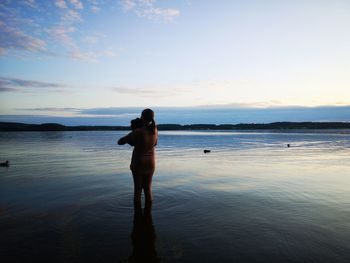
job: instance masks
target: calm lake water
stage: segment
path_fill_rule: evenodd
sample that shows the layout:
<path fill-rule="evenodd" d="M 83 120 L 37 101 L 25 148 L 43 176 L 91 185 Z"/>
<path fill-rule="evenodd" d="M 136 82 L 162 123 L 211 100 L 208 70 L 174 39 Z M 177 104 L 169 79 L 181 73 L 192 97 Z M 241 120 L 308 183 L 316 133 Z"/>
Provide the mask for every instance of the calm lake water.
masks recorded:
<path fill-rule="evenodd" d="M 333 131 L 261 132 L 181 132 L 161 132 L 157 149 L 157 167 L 153 182 L 154 198 L 153 208 L 134 212 L 132 200 L 133 188 L 129 165 L 132 150 L 130 146 L 118 146 L 115 141 L 126 132 L 97 131 L 85 132 L 36 132 L 0 133 L 0 161 L 10 160 L 11 164 L 9 168 L 0 167 L 0 262 L 27 262 L 31 261 L 62 262 L 137 262 L 141 259 L 152 262 L 350 262 L 350 130 Z M 203 149 L 211 149 L 210 153 L 204 154 Z"/>

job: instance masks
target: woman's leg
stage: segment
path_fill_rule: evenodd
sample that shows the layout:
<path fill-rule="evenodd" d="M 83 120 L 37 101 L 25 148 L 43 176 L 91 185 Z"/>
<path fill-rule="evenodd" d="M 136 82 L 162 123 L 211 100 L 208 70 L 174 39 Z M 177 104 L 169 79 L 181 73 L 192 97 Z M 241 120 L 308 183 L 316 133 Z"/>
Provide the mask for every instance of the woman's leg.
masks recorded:
<path fill-rule="evenodd" d="M 134 172 L 132 172 L 133 176 L 134 186 L 134 204 L 137 205 L 141 204 L 141 197 L 143 181 L 143 176 L 138 174 Z"/>
<path fill-rule="evenodd" d="M 145 195 L 145 202 L 147 203 L 152 202 L 153 198 L 152 193 L 152 185 L 153 171 L 152 173 L 144 175 L 143 178 L 142 183 L 142 187 L 144 191 Z"/>

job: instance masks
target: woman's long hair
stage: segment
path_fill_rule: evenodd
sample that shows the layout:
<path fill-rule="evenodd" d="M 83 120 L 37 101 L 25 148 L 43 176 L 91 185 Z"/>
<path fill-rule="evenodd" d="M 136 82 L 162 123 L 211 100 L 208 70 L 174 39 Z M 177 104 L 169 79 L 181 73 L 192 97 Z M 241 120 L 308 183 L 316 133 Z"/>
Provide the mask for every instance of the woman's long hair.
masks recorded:
<path fill-rule="evenodd" d="M 153 134 L 155 134 L 156 126 L 156 124 L 154 118 L 154 114 L 153 110 L 149 109 L 144 109 L 142 112 L 141 116 L 145 123 L 145 127 Z"/>

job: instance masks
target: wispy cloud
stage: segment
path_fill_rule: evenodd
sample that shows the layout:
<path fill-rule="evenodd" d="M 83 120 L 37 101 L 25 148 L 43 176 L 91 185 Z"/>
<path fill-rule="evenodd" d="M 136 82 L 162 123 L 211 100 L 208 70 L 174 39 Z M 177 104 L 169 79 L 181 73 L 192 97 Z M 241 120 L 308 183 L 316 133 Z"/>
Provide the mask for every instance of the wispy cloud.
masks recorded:
<path fill-rule="evenodd" d="M 95 108 L 79 109 L 79 113 L 83 115 L 105 115 L 120 116 L 125 115 L 123 116 L 137 115 L 135 116 L 139 115 L 142 110 L 142 108 L 137 108 L 133 107 L 129 108 L 107 107 L 103 107 L 99 108 Z"/>
<path fill-rule="evenodd" d="M 81 60 L 93 62 L 97 62 L 99 58 L 105 57 L 106 58 L 112 58 L 117 56 L 117 55 L 114 51 L 110 50 L 108 50 L 100 52 L 81 52 L 81 51 L 77 49 L 78 50 L 72 50 L 69 54 L 70 57 L 77 60 Z"/>
<path fill-rule="evenodd" d="M 115 57 L 116 53 L 111 49 L 95 51 L 88 48 L 98 43 L 100 39 L 97 35 L 82 37 L 78 43 L 75 36 L 74 38 L 74 34 L 77 33 L 77 28 L 76 24 L 83 22 L 81 11 L 84 7 L 83 3 L 78 0 L 68 0 L 64 1 L 60 1 L 55 3 L 63 9 L 61 15 L 59 24 L 48 29 L 47 30 L 53 40 L 59 41 L 67 51 L 67 56 L 75 60 L 80 60 L 92 62 L 96 62 L 99 58 L 104 57 Z M 99 3 L 97 0 L 90 0 L 91 8 L 97 11 Z M 81 47 L 83 43 L 87 43 L 91 45 L 86 49 L 88 50 L 83 50 Z M 74 9 L 70 8 L 67 4 L 68 2 Z"/>
<path fill-rule="evenodd" d="M 0 92 L 22 92 L 27 91 L 27 89 L 35 90 L 36 89 L 47 89 L 50 91 L 57 91 L 67 87 L 66 85 L 62 84 L 46 82 L 31 80 L 27 80 L 23 79 L 15 78 L 0 77 Z"/>
<path fill-rule="evenodd" d="M 49 29 L 47 31 L 51 36 L 54 40 L 57 40 L 64 44 L 66 46 L 70 46 L 68 47 L 75 48 L 76 46 L 75 42 L 73 39 L 70 35 L 71 33 L 75 32 L 76 29 L 72 26 L 68 27 L 60 25 L 58 26 L 56 26 Z"/>
<path fill-rule="evenodd" d="M 90 16 L 97 12 L 102 8 L 110 7 L 114 8 L 115 3 L 98 0 L 64 0 L 44 1 L 30 0 L 12 1 L 8 0 L 0 2 L 0 56 L 11 55 L 22 57 L 35 53 L 42 54 L 46 56 L 59 56 L 66 57 L 77 60 L 96 61 L 102 57 L 116 57 L 116 52 L 110 48 L 103 50 L 97 50 L 98 46 L 103 45 L 102 41 L 97 37 L 90 37 L 98 34 L 95 32 L 83 31 L 85 21 L 84 20 L 85 16 Z M 159 5 L 158 1 L 154 0 L 123 0 L 117 3 L 118 8 L 136 15 L 142 17 L 153 20 L 171 20 L 180 15 L 180 11 L 175 8 L 166 8 Z"/>
<path fill-rule="evenodd" d="M 129 11 L 135 8 L 136 6 L 136 1 L 134 0 L 122 0 L 121 3 L 121 4 L 124 9 L 124 10 Z"/>
<path fill-rule="evenodd" d="M 25 111 L 30 111 L 51 112 L 58 112 L 77 113 L 87 115 L 106 115 L 135 114 L 139 114 L 142 109 L 143 108 L 129 108 L 109 107 L 87 108 L 61 107 L 38 107 L 34 108 L 17 108 L 14 110 Z"/>
<path fill-rule="evenodd" d="M 93 117 L 102 118 L 116 118 L 131 119 L 136 117 L 140 115 L 142 108 L 71 108 L 67 107 L 63 108 L 55 107 L 39 107 L 37 108 L 18 108 L 14 109 L 15 111 L 29 114 L 26 116 L 35 116 L 60 117 L 58 116 L 85 118 Z M 19 115 L 7 115 L 10 117 L 23 116 L 25 115 Z M 0 115 L 0 119 L 5 116 L 4 115 Z"/>
<path fill-rule="evenodd" d="M 59 112 L 79 112 L 82 110 L 78 108 L 73 108 L 67 107 L 63 108 L 55 107 L 42 107 L 38 108 L 19 108 L 15 110 L 21 110 L 21 111 L 25 110 L 30 111 L 35 111 L 52 112 L 50 111 Z"/>
<path fill-rule="evenodd" d="M 82 2 L 78 0 L 69 0 L 72 5 L 77 9 L 83 9 L 84 7 Z"/>
<path fill-rule="evenodd" d="M 53 40 L 57 41 L 63 45 L 67 50 L 67 56 L 76 60 L 81 60 L 95 62 L 102 57 L 116 57 L 117 55 L 115 51 L 109 49 L 102 51 L 82 51 L 81 49 L 74 39 L 72 35 L 76 32 L 76 28 L 73 26 L 58 25 L 47 30 Z M 101 39 L 97 36 L 90 36 L 83 39 L 82 38 L 82 42 L 86 42 L 92 45 L 97 43 Z"/>
<path fill-rule="evenodd" d="M 37 8 L 37 4 L 35 0 L 25 0 L 23 3 L 26 5 L 31 7 L 32 8 Z"/>
<path fill-rule="evenodd" d="M 91 8 L 92 11 L 96 13 L 97 12 L 101 10 L 101 8 L 97 6 L 93 5 Z"/>
<path fill-rule="evenodd" d="M 83 38 L 83 42 L 90 44 L 95 44 L 99 42 L 100 40 L 100 38 L 96 36 L 88 36 Z"/>
<path fill-rule="evenodd" d="M 133 88 L 115 87 L 110 88 L 117 93 L 128 94 L 137 94 L 141 95 L 143 94 L 145 95 L 154 94 L 158 92 L 158 93 L 160 92 L 155 90 L 149 89 L 139 89 Z"/>
<path fill-rule="evenodd" d="M 59 42 L 60 43 L 67 49 L 67 56 L 74 59 L 79 60 L 92 61 L 96 61 L 96 59 L 100 56 L 96 53 L 91 51 L 89 52 L 82 52 L 78 45 L 73 38 L 72 35 L 76 30 L 77 29 L 73 26 L 58 25 L 49 29 L 47 29 L 47 31 L 52 39 Z"/>
<path fill-rule="evenodd" d="M 77 30 L 84 21 L 82 14 L 86 5 L 95 10 L 99 9 L 100 0 L 90 0 L 84 3 L 79 0 L 56 0 L 53 2 L 43 2 L 32 0 L 24 0 L 20 2 L 8 1 L 0 2 L 0 56 L 16 54 L 19 58 L 27 54 L 36 53 L 44 54 L 48 56 L 59 56 L 66 57 L 77 60 L 92 61 L 96 61 L 102 57 L 116 57 L 116 52 L 110 49 L 100 50 L 96 50 L 95 46 L 100 39 L 95 32 L 89 35 L 95 35 L 94 37 L 87 38 Z M 83 44 L 89 41 L 88 45 Z M 48 23 L 43 23 L 44 19 Z M 51 17 L 47 17 L 49 13 Z"/>
<path fill-rule="evenodd" d="M 55 0 L 55 5 L 60 8 L 64 9 L 68 8 L 68 4 L 67 3 L 69 2 L 74 8 L 79 9 L 83 9 L 84 7 L 83 3 L 81 1 L 77 0 L 66 0 L 68 1 L 63 0 Z"/>
<path fill-rule="evenodd" d="M 150 19 L 154 19 L 161 18 L 165 20 L 171 20 L 175 17 L 179 16 L 180 15 L 180 11 L 178 9 L 170 8 L 163 8 L 155 7 L 151 7 L 147 9 L 140 13 L 140 16 L 142 16 L 146 17 Z"/>
<path fill-rule="evenodd" d="M 79 22 L 83 21 L 83 20 L 80 13 L 77 11 L 73 9 L 69 9 L 67 8 L 66 10 L 65 8 L 61 17 L 61 22 L 69 25 L 74 23 L 75 22 Z"/>
<path fill-rule="evenodd" d="M 130 12 L 130 11 L 141 17 L 147 18 L 153 20 L 157 20 L 161 19 L 167 21 L 173 20 L 174 18 L 179 16 L 180 14 L 180 10 L 175 8 L 165 8 L 157 6 L 157 1 L 155 0 L 122 0 L 121 3 L 122 6 L 125 11 Z"/>
<path fill-rule="evenodd" d="M 182 124 L 205 123 L 219 124 L 254 123 L 266 123 L 280 121 L 350 121 L 350 106 L 330 106 L 308 107 L 278 107 L 274 108 L 268 107 L 264 108 L 214 107 L 201 107 L 154 107 L 157 123 L 177 123 Z M 5 121 L 15 121 L 32 123 L 49 122 L 56 122 L 68 125 L 129 125 L 131 119 L 139 116 L 143 108 L 137 107 L 130 107 L 120 108 L 116 107 L 102 108 L 58 108 L 45 107 L 41 108 L 36 108 L 18 109 L 18 111 L 26 112 L 27 115 L 0 115 L 0 120 Z M 60 116 L 66 116 L 66 118 L 58 117 Z"/>
<path fill-rule="evenodd" d="M 56 0 L 55 3 L 56 6 L 63 9 L 68 8 L 68 7 L 65 1 L 63 0 Z"/>
<path fill-rule="evenodd" d="M 177 87 L 173 87 L 161 88 L 157 87 L 153 89 L 154 88 L 142 87 L 144 88 L 124 87 L 108 87 L 108 89 L 112 89 L 111 90 L 120 94 L 129 95 L 135 95 L 145 97 L 156 97 L 161 98 L 171 96 L 176 96 L 184 94 L 191 92 L 189 89 L 181 87 Z"/>
<path fill-rule="evenodd" d="M 12 92 L 17 91 L 19 90 L 13 87 L 9 87 L 3 86 L 3 84 L 1 80 L 0 81 L 0 93 L 3 92 Z"/>
<path fill-rule="evenodd" d="M 281 101 L 275 101 L 262 101 L 258 102 L 242 103 L 235 103 L 219 104 L 201 105 L 198 107 L 215 108 L 266 108 L 283 107 L 287 107 Z M 294 105 L 290 105 L 288 107 L 297 107 Z"/>
<path fill-rule="evenodd" d="M 89 1 L 91 5 L 90 9 L 95 13 L 101 10 L 101 8 L 99 2 L 96 0 L 89 0 Z"/>
<path fill-rule="evenodd" d="M 9 25 L 2 21 L 0 21 L 0 54 L 5 54 L 7 50 L 22 50 L 34 52 L 42 51 L 46 51 L 46 42 L 40 38 L 31 36 L 24 32 L 18 28 L 9 26 Z"/>
<path fill-rule="evenodd" d="M 117 55 L 117 54 L 115 51 L 111 50 L 105 50 L 107 51 L 103 51 L 101 56 L 108 57 L 113 58 L 111 57 L 116 57 Z"/>

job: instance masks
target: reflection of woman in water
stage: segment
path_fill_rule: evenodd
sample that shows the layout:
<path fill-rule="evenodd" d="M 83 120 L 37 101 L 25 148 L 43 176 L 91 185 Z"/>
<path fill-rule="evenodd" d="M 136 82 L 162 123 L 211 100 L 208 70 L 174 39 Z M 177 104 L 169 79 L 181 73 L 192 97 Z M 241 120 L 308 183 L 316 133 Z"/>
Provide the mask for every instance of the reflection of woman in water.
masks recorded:
<path fill-rule="evenodd" d="M 135 205 L 134 209 L 134 213 L 133 230 L 131 236 L 132 243 L 133 249 L 131 254 L 128 259 L 128 262 L 142 262 L 159 263 L 160 259 L 157 254 L 156 249 L 156 243 L 155 245 L 156 237 L 155 228 L 153 224 L 151 209 L 152 209 L 152 203 L 146 203 L 143 213 L 142 210 L 141 205 Z"/>
<path fill-rule="evenodd" d="M 154 147 L 156 146 L 158 138 L 158 133 L 154 118 L 154 112 L 150 109 L 143 110 L 141 115 L 142 127 L 135 129 L 127 135 L 119 139 L 118 144 L 123 145 L 127 143 L 134 147 L 130 168 L 133 174 L 134 186 L 134 204 L 141 204 L 141 194 L 143 188 L 146 203 L 152 202 L 152 179 L 155 168 L 155 152 Z"/>

